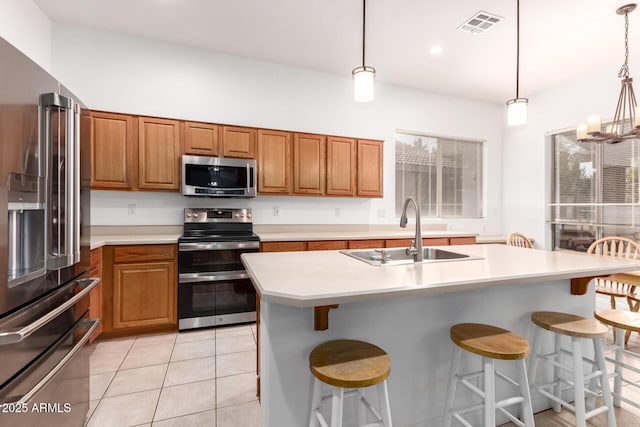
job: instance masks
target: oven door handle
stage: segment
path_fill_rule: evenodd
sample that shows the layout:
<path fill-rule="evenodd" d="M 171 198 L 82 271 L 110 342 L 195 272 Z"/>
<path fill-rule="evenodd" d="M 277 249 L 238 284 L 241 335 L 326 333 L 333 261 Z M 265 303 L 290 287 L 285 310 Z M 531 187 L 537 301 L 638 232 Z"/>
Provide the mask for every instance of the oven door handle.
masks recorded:
<path fill-rule="evenodd" d="M 87 331 L 68 353 L 54 366 L 52 370 L 47 373 L 33 388 L 23 395 L 17 403 L 19 405 L 26 404 L 57 375 L 82 348 L 93 334 L 100 323 L 100 319 L 88 319 L 84 321 L 81 321 L 91 325 Z"/>
<path fill-rule="evenodd" d="M 101 282 L 101 278 L 90 278 L 77 281 L 78 285 L 84 287 L 83 289 L 68 300 L 35 321 L 19 329 L 0 332 L 0 345 L 12 344 L 20 342 L 73 306 L 95 288 Z"/>
<path fill-rule="evenodd" d="M 179 283 L 181 284 L 202 282 L 234 280 L 245 279 L 249 278 L 248 274 L 244 272 L 238 272 L 236 273 L 210 274 L 208 273 L 187 273 L 179 274 Z"/>
<path fill-rule="evenodd" d="M 179 251 L 190 251 L 213 250 L 241 249 L 259 249 L 259 242 L 255 241 L 249 241 L 247 242 L 219 242 L 197 243 L 179 243 Z"/>

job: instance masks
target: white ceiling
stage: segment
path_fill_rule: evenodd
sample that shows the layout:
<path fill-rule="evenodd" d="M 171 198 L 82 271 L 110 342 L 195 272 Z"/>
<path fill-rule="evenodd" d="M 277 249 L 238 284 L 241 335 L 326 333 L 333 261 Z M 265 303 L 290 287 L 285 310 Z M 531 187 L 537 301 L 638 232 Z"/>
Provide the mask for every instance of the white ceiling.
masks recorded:
<path fill-rule="evenodd" d="M 362 0 L 35 0 L 42 10 L 53 20 L 190 45 L 227 53 L 336 73 L 349 76 L 352 68 L 361 64 Z M 498 102 L 503 102 L 515 96 L 516 0 L 368 0 L 367 5 L 367 64 L 377 68 L 377 80 L 398 85 Z M 521 0 L 521 63 L 520 96 L 528 96 L 559 85 L 577 76 L 607 71 L 613 80 L 623 60 L 624 18 L 614 12 L 625 1 L 599 0 Z M 486 34 L 473 35 L 456 30 L 459 25 L 480 9 L 506 18 Z M 640 51 L 640 9 L 630 15 L 631 58 Z M 430 47 L 439 43 L 445 50 L 438 56 L 429 55 Z"/>

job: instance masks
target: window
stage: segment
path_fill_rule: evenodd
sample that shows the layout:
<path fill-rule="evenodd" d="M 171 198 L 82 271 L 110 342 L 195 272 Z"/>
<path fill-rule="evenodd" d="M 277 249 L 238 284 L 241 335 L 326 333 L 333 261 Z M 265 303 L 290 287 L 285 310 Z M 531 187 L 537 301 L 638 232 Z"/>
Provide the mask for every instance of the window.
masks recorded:
<path fill-rule="evenodd" d="M 404 200 L 408 197 L 413 197 L 419 205 L 422 217 L 457 217 L 476 218 L 482 216 L 482 153 L 483 143 L 479 141 L 464 140 L 423 135 L 412 133 L 397 133 L 395 137 L 396 149 L 396 215 L 400 216 Z"/>
<path fill-rule="evenodd" d="M 554 134 L 551 138 L 552 148 L 552 185 L 550 209 L 551 226 L 554 249 L 566 249 L 586 251 L 591 243 L 600 237 L 621 236 L 637 240 L 640 236 L 640 197 L 638 181 L 638 164 L 640 160 L 640 140 L 629 140 L 616 144 L 577 143 L 574 131 Z"/>

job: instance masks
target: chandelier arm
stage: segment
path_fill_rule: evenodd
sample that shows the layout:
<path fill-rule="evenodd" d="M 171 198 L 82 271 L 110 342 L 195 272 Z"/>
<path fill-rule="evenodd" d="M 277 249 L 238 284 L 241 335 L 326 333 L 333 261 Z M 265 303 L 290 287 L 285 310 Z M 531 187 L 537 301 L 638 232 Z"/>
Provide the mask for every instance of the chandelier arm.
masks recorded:
<path fill-rule="evenodd" d="M 631 131 L 634 131 L 635 127 L 635 121 L 636 117 L 635 116 L 637 105 L 637 103 L 634 90 L 632 84 L 629 84 L 628 88 L 629 96 L 630 121 L 630 127 Z"/>
<path fill-rule="evenodd" d="M 612 125 L 612 134 L 621 134 L 620 130 L 617 129 L 622 125 L 621 120 L 624 118 L 621 115 L 624 103 L 624 96 L 625 98 L 624 91 L 625 91 L 624 86 L 624 82 L 621 86 L 620 92 L 616 109 Z"/>

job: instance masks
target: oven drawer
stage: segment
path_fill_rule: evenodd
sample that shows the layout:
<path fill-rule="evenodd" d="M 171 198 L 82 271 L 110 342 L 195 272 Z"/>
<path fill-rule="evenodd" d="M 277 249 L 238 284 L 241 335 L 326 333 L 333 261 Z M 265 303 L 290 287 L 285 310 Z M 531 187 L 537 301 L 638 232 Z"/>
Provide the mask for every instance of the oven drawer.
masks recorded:
<path fill-rule="evenodd" d="M 241 261 L 240 257 L 242 253 L 259 252 L 259 242 L 245 242 L 239 245 L 234 243 L 232 246 L 227 242 L 217 242 L 215 243 L 181 243 L 178 258 L 178 266 L 180 277 L 184 274 L 209 273 L 213 273 L 217 274 L 228 273 L 244 270 L 244 266 Z"/>

